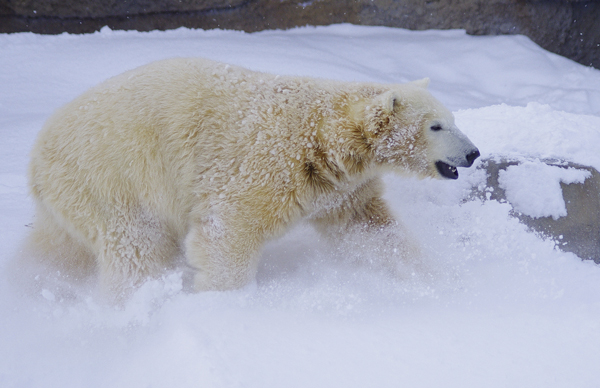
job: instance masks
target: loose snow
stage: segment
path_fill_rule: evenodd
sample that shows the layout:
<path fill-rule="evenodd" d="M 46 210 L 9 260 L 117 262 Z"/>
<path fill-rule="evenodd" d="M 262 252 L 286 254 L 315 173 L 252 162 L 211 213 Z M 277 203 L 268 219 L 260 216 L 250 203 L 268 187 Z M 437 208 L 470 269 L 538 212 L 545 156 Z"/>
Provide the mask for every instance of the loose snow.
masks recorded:
<path fill-rule="evenodd" d="M 27 192 L 26 173 L 29 150 L 44 121 L 55 109 L 102 80 L 151 61 L 174 56 L 200 56 L 278 74 L 304 75 L 352 81 L 403 82 L 430 76 L 432 93 L 455 112 L 457 124 L 481 150 L 482 158 L 509 158 L 524 161 L 521 166 L 507 169 L 501 182 L 519 210 L 535 216 L 565 216 L 557 182 L 582 181 L 585 172 L 544 166 L 538 160 L 557 159 L 600 168 L 600 72 L 545 51 L 523 36 L 472 37 L 461 31 L 409 31 L 389 28 L 337 25 L 255 33 L 179 29 L 165 32 L 122 32 L 105 28 L 96 34 L 44 36 L 27 33 L 0 35 L 0 247 L 0 387 L 593 387 L 600 382 L 600 268 L 595 264 L 559 250 L 557 242 L 538 236 L 511 216 L 512 205 L 495 201 L 468 200 L 472 186 L 484 189 L 485 172 L 477 168 L 461 169 L 459 181 L 416 180 L 387 176 L 386 199 L 423 246 L 426 268 L 405 279 L 396 279 L 331 251 L 314 230 L 303 224 L 265 248 L 256 282 L 243 290 L 194 294 L 184 291 L 181 273 L 176 271 L 145 284 L 120 308 L 104 304 L 92 284 L 74 285 L 53 281 L 50 269 L 24 269 L 14 264 L 33 217 L 32 204 Z"/>

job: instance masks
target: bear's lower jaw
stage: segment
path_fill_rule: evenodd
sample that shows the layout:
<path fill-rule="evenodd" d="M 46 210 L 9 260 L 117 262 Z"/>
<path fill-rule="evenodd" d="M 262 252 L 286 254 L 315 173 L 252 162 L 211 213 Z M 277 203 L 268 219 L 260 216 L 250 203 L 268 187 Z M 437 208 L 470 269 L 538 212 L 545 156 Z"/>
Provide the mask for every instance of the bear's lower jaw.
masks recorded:
<path fill-rule="evenodd" d="M 458 172 L 457 168 L 446 163 L 441 161 L 436 161 L 435 165 L 440 175 L 448 179 L 457 179 L 458 177 Z"/>

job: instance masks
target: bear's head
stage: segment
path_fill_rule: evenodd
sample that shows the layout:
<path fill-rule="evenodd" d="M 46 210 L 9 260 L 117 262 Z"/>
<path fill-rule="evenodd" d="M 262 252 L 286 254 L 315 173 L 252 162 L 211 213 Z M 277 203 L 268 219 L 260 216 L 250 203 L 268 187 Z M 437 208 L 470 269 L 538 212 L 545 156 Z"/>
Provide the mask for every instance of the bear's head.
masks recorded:
<path fill-rule="evenodd" d="M 472 142 L 455 126 L 453 114 L 426 90 L 429 80 L 423 80 L 401 85 L 396 85 L 377 95 L 365 109 L 365 117 L 362 128 L 364 137 L 370 144 L 376 163 L 382 167 L 391 169 L 401 173 L 409 173 L 436 178 L 458 179 L 457 167 L 470 167 L 480 154 Z"/>

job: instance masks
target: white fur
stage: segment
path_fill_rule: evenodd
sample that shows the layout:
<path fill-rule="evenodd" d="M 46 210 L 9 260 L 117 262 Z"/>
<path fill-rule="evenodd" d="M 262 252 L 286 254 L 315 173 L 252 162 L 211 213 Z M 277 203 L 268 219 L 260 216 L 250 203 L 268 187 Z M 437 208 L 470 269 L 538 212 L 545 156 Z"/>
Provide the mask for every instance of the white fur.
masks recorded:
<path fill-rule="evenodd" d="M 375 234 L 385 231 L 397 237 L 388 239 L 401 260 L 418 255 L 418 251 L 382 201 L 380 175 L 385 170 L 438 178 L 434 163 L 439 158 L 452 163 L 473 145 L 454 127 L 452 115 L 424 89 L 423 83 L 400 85 L 349 83 L 294 77 L 277 77 L 202 59 L 174 59 L 150 64 L 105 81 L 57 111 L 47 122 L 33 149 L 30 167 L 30 185 L 38 209 L 31 244 L 61 268 L 96 267 L 105 288 L 117 294 L 173 265 L 173 258 L 182 253 L 195 272 L 196 290 L 239 288 L 255 277 L 259 250 L 268 239 L 279 236 L 301 218 L 308 218 L 323 232 L 337 239 L 352 230 Z M 444 122 L 447 134 L 430 134 L 431 122 Z"/>

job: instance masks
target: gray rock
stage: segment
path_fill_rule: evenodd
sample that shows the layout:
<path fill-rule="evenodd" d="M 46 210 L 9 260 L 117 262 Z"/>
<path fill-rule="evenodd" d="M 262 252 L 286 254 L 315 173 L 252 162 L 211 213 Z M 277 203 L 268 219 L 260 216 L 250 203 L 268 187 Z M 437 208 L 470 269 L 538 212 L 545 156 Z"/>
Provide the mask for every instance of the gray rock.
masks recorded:
<path fill-rule="evenodd" d="M 556 241 L 561 250 L 572 252 L 582 259 L 595 261 L 600 264 L 600 173 L 594 168 L 571 163 L 563 163 L 556 161 L 545 161 L 546 164 L 563 168 L 573 168 L 589 171 L 592 175 L 581 184 L 567 184 L 561 183 L 562 194 L 566 205 L 567 215 L 556 219 L 549 217 L 534 218 L 513 210 L 513 215 L 530 228 Z M 483 200 L 496 200 L 502 202 L 507 202 L 506 192 L 498 182 L 499 172 L 511 166 L 520 164 L 520 161 L 497 161 L 489 159 L 481 163 L 480 168 L 485 168 L 487 172 L 487 181 L 485 190 L 474 189 L 473 195 Z"/>

